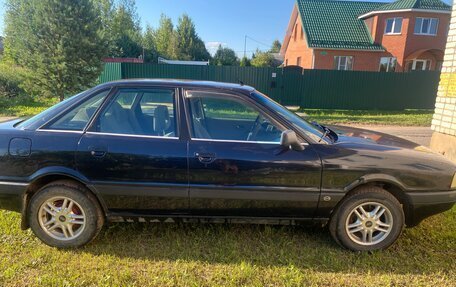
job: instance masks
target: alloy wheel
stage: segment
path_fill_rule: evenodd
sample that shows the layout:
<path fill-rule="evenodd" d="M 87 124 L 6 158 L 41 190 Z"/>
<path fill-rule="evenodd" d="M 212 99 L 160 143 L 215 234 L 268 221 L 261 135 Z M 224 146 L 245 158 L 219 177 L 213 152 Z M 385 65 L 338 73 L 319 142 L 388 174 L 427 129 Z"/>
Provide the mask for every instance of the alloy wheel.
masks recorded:
<path fill-rule="evenodd" d="M 77 202 L 67 197 L 55 197 L 45 201 L 39 209 L 38 216 L 38 220 L 41 227 L 48 235 L 57 240 L 68 241 L 77 238 L 83 231 L 86 225 L 86 219 L 85 212 Z"/>
<path fill-rule="evenodd" d="M 352 241 L 358 244 L 366 246 L 376 245 L 386 239 L 391 232 L 393 227 L 393 217 L 391 211 L 383 204 L 376 202 L 366 202 L 357 206 L 350 212 L 345 224 L 345 229 L 347 234 Z"/>

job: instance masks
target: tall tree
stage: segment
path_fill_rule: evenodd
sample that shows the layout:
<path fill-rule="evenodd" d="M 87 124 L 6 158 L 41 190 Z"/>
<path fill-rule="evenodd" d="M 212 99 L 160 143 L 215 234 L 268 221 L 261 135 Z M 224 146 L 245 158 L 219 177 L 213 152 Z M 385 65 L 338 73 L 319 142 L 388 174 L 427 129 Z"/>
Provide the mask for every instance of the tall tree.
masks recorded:
<path fill-rule="evenodd" d="M 147 62 L 155 62 L 157 59 L 157 54 L 155 36 L 155 32 L 151 26 L 147 25 L 145 31 L 143 35 L 143 39 L 142 43 L 145 51 L 145 59 L 143 59 Z"/>
<path fill-rule="evenodd" d="M 4 39 L 1 35 L 0 37 L 0 56 L 4 55 L 3 54 L 3 47 L 4 43 L 3 45 Z"/>
<path fill-rule="evenodd" d="M 269 52 L 272 53 L 279 53 L 281 49 L 281 45 L 282 46 L 280 41 L 278 40 L 274 40 L 272 44 L 272 46 Z"/>
<path fill-rule="evenodd" d="M 5 60 L 20 64 L 26 64 L 30 54 L 28 51 L 32 43 L 31 42 L 34 37 L 33 28 L 34 28 L 31 22 L 34 12 L 33 3 L 25 0 L 7 0 L 5 4 L 6 11 L 4 19 L 5 25 L 5 33 L 4 48 Z M 21 26 L 21 30 L 17 28 Z"/>
<path fill-rule="evenodd" d="M 155 45 L 158 55 L 158 56 L 170 59 L 175 59 L 176 52 L 175 51 L 175 39 L 173 29 L 174 29 L 172 21 L 170 18 L 163 14 L 162 14 L 159 22 L 159 26 L 155 32 Z"/>
<path fill-rule="evenodd" d="M 237 65 L 239 64 L 239 60 L 236 55 L 235 51 L 229 48 L 220 46 L 219 44 L 219 46 L 212 60 L 213 65 L 226 66 L 230 66 Z"/>
<path fill-rule="evenodd" d="M 93 84 L 96 80 L 101 70 L 102 64 L 101 60 L 106 52 L 101 34 L 102 24 L 98 13 L 91 0 L 43 0 L 39 1 L 17 0 L 7 0 L 6 7 L 5 29 L 8 55 L 13 61 L 32 70 L 34 79 L 31 83 L 45 96 L 58 96 L 62 101 L 65 95 L 79 91 Z"/>
<path fill-rule="evenodd" d="M 112 28 L 115 9 L 114 0 L 98 0 L 92 2 L 97 10 L 99 16 L 100 14 L 100 19 L 102 27 L 101 32 L 102 37 L 107 50 L 107 56 L 112 56 L 113 52 L 112 51 L 116 50 L 114 42 L 114 36 L 112 32 Z"/>
<path fill-rule="evenodd" d="M 142 39 L 141 29 L 139 16 L 137 14 L 134 0 L 121 0 L 115 8 L 112 14 L 108 32 L 111 36 L 110 51 L 110 56 L 117 57 L 131 57 L 135 58 L 140 56 L 143 52 L 141 43 Z"/>
<path fill-rule="evenodd" d="M 182 60 L 207 60 L 211 57 L 205 46 L 204 43 L 197 34 L 194 23 L 188 15 L 184 14 L 179 19 L 175 34 L 176 35 L 177 57 Z"/>

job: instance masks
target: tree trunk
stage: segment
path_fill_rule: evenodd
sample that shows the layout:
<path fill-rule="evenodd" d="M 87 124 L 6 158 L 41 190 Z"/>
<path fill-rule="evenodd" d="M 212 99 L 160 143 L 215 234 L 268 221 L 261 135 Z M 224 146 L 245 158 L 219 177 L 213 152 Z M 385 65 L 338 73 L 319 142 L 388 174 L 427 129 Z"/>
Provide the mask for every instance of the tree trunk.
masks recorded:
<path fill-rule="evenodd" d="M 59 92 L 59 100 L 61 103 L 64 99 L 64 92 L 62 91 L 63 92 Z"/>

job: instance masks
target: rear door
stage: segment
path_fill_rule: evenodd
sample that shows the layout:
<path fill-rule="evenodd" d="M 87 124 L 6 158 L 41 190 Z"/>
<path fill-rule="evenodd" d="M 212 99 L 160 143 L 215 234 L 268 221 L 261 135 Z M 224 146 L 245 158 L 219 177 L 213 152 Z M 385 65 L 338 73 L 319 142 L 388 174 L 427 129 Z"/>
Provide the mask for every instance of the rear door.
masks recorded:
<path fill-rule="evenodd" d="M 284 150 L 280 144 L 281 133 L 287 129 L 270 117 L 256 105 L 235 94 L 207 91 L 187 90 L 186 95 L 186 111 L 191 133 L 189 144 L 189 171 L 190 205 L 191 213 L 197 215 L 241 216 L 258 217 L 290 217 L 311 218 L 317 207 L 320 191 L 321 165 L 319 157 L 309 145 L 302 151 Z"/>
<path fill-rule="evenodd" d="M 77 166 L 80 172 L 88 178 L 103 199 L 108 209 L 112 212 L 130 212 L 150 214 L 177 214 L 186 213 L 188 208 L 187 144 L 186 140 L 181 140 L 178 125 L 179 120 L 177 90 L 173 88 L 152 87 L 138 88 L 127 87 L 118 89 L 100 111 L 88 130 L 82 137 L 79 143 L 77 155 Z"/>

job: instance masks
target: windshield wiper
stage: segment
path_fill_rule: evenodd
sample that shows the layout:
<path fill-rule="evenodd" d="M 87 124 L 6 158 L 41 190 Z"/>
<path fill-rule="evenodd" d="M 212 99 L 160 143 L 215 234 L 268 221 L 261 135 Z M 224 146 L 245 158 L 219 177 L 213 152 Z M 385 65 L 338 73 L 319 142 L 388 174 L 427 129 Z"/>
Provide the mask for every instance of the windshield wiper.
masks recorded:
<path fill-rule="evenodd" d="M 322 125 L 314 121 L 310 123 L 314 124 L 313 125 L 319 128 L 323 131 L 323 133 L 318 142 L 320 142 L 326 137 L 330 138 L 333 142 L 336 142 L 338 138 L 337 134 L 330 129 L 325 126 Z"/>
<path fill-rule="evenodd" d="M 325 129 L 324 133 L 323 133 L 318 142 L 320 143 L 323 139 L 325 137 L 329 135 L 330 133 L 331 132 L 327 129 Z"/>

